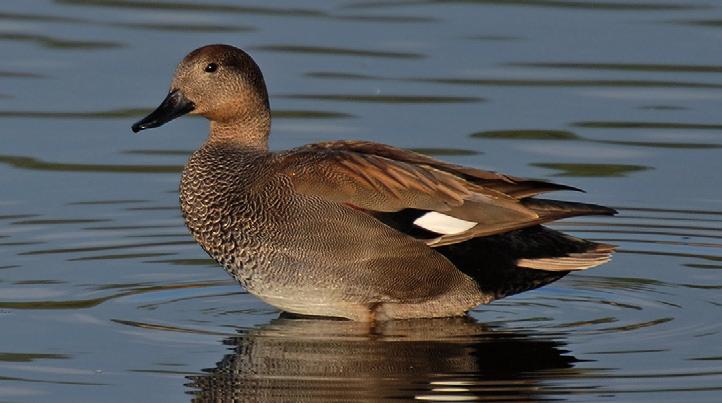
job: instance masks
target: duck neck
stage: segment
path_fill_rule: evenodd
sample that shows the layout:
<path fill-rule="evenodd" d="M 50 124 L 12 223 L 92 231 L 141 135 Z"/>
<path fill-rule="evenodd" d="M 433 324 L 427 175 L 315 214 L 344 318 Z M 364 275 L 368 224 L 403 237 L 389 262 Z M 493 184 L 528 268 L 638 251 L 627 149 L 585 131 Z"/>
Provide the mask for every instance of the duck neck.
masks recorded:
<path fill-rule="evenodd" d="M 252 115 L 245 115 L 229 120 L 225 120 L 221 121 L 211 120 L 210 125 L 210 133 L 207 142 L 212 144 L 225 143 L 229 143 L 238 146 L 266 151 L 268 150 L 268 137 L 270 132 L 271 120 L 270 109 L 264 108 L 265 109 Z"/>

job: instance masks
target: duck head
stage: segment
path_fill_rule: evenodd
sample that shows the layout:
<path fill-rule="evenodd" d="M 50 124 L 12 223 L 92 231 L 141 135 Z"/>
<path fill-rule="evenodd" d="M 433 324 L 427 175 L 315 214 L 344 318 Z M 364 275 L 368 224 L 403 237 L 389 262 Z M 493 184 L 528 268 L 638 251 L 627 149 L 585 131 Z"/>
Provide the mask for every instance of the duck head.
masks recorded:
<path fill-rule="evenodd" d="M 209 45 L 197 49 L 188 54 L 177 66 L 168 95 L 156 109 L 144 118 L 132 125 L 132 130 L 136 133 L 142 130 L 157 127 L 185 114 L 204 116 L 211 121 L 211 138 L 217 137 L 256 141 L 265 139 L 270 129 L 270 109 L 266 87 L 260 68 L 247 53 L 240 49 L 227 45 Z"/>

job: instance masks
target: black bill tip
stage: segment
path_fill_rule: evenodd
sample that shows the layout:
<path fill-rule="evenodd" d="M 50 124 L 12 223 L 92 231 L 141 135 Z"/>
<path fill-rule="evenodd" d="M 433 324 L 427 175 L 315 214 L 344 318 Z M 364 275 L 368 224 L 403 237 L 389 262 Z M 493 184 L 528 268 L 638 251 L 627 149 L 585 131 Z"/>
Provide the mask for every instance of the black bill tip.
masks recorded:
<path fill-rule="evenodd" d="M 133 133 L 137 133 L 144 129 L 148 128 L 139 122 L 135 122 L 131 127 L 131 131 L 132 129 Z"/>
<path fill-rule="evenodd" d="M 135 123 L 131 126 L 131 131 L 132 129 L 133 133 L 137 133 L 144 129 L 149 128 L 149 127 L 143 124 L 140 121 Z"/>
<path fill-rule="evenodd" d="M 131 130 L 135 133 L 141 132 L 141 130 L 158 127 L 174 119 L 192 111 L 195 107 L 192 101 L 188 100 L 179 90 L 172 90 L 155 110 L 148 115 L 131 126 Z"/>

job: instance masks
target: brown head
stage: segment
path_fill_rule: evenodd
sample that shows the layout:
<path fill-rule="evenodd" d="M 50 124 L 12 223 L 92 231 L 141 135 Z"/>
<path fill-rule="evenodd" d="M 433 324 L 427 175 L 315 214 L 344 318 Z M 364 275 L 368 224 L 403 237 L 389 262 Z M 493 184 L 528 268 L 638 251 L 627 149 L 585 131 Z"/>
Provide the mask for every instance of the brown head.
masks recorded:
<path fill-rule="evenodd" d="M 186 113 L 204 116 L 211 121 L 210 141 L 231 141 L 254 146 L 266 147 L 271 118 L 266 86 L 260 69 L 250 56 L 242 50 L 228 45 L 209 45 L 197 49 L 188 54 L 178 65 L 167 96 L 156 110 L 132 126 L 134 132 L 159 126 Z"/>

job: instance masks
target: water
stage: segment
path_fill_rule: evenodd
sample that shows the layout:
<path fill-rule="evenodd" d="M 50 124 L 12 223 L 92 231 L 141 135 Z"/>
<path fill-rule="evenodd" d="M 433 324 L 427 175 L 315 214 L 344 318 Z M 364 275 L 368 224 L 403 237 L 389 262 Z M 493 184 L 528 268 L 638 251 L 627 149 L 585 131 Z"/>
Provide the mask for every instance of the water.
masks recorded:
<path fill-rule="evenodd" d="M 201 401 L 233 396 L 250 401 L 424 400 L 715 401 L 722 399 L 722 230 L 721 141 L 722 71 L 722 5 L 710 0 L 590 1 L 554 0 L 241 2 L 226 0 L 151 3 L 131 0 L 9 0 L 0 5 L 0 271 L 0 401 Z M 194 47 L 219 41 L 247 48 L 264 70 L 275 115 L 271 146 L 275 149 L 340 138 L 368 139 L 416 149 L 453 162 L 525 176 L 546 178 L 583 188 L 589 193 L 560 196 L 619 208 L 620 216 L 568 220 L 554 225 L 573 234 L 619 245 L 619 254 L 606 266 L 569 276 L 550 286 L 478 308 L 466 319 L 377 324 L 283 319 L 276 310 L 244 292 L 194 244 L 184 228 L 177 205 L 178 174 L 189 153 L 204 139 L 207 122 L 187 117 L 146 134 L 130 136 L 130 124 L 162 100 L 177 60 Z"/>

